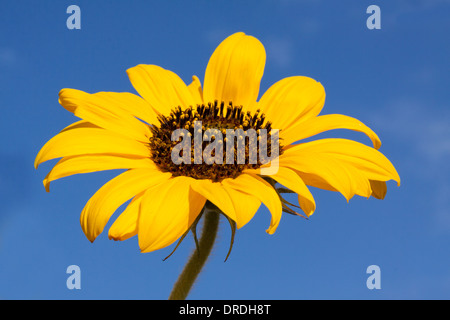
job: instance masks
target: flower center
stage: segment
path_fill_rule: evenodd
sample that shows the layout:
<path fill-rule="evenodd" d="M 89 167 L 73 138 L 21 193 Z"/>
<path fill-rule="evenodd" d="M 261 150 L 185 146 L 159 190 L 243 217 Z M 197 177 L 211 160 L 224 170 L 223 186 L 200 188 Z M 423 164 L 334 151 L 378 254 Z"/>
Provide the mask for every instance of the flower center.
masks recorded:
<path fill-rule="evenodd" d="M 151 158 L 162 171 L 169 172 L 174 176 L 187 176 L 197 179 L 210 179 L 216 182 L 228 178 L 236 178 L 244 169 L 255 169 L 270 161 L 272 157 L 278 156 L 282 149 L 279 145 L 278 133 L 274 134 L 272 130 L 270 121 L 266 121 L 264 113 L 260 113 L 259 108 L 255 113 L 249 112 L 244 112 L 242 106 L 233 106 L 232 101 L 226 106 L 224 102 L 219 103 L 215 102 L 190 107 L 184 110 L 180 107 L 174 108 L 168 116 L 159 115 L 159 126 L 155 125 L 150 127 L 152 134 L 149 143 L 151 151 Z"/>

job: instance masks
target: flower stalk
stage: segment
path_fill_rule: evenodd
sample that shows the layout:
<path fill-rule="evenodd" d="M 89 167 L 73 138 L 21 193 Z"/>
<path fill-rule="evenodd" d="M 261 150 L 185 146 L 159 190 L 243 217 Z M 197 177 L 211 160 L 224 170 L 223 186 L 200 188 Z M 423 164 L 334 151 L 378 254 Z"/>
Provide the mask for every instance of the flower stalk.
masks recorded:
<path fill-rule="evenodd" d="M 169 300 L 182 300 L 186 299 L 195 282 L 203 268 L 213 248 L 219 225 L 220 212 L 206 205 L 203 209 L 204 223 L 202 233 L 196 248 L 192 253 L 187 263 L 175 284 L 169 297 Z"/>

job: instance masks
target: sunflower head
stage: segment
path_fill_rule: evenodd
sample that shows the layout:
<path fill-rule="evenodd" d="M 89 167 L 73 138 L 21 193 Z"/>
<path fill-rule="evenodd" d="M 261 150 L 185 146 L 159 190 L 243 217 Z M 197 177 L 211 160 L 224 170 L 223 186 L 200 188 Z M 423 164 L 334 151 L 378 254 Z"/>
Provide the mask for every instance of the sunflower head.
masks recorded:
<path fill-rule="evenodd" d="M 316 204 L 308 186 L 339 192 L 348 200 L 355 195 L 384 199 L 387 180 L 401 181 L 392 163 L 379 150 L 381 143 L 377 135 L 358 119 L 342 115 L 320 115 L 325 101 L 325 90 L 320 83 L 308 77 L 300 76 L 289 77 L 276 82 L 258 99 L 266 58 L 264 47 L 258 39 L 240 32 L 227 37 L 214 51 L 207 66 L 203 86 L 196 75 L 188 86 L 173 72 L 154 65 L 139 65 L 126 71 L 139 96 L 131 93 L 102 92 L 90 94 L 78 90 L 62 89 L 59 100 L 63 107 L 82 120 L 62 130 L 45 144 L 36 157 L 35 166 L 50 159 L 61 158 L 43 181 L 47 191 L 51 181 L 74 174 L 115 169 L 127 169 L 99 189 L 86 204 L 80 219 L 83 230 L 89 240 L 93 241 L 101 233 L 113 214 L 123 203 L 130 201 L 109 229 L 109 238 L 117 240 L 124 240 L 137 235 L 142 253 L 168 247 L 195 227 L 205 208 L 214 208 L 224 214 L 232 226 L 240 229 L 251 220 L 263 202 L 272 215 L 267 233 L 274 233 L 284 212 L 309 217 L 315 210 Z M 372 140 L 373 147 L 347 139 L 323 139 L 306 142 L 302 140 L 332 129 L 347 129 L 364 133 Z M 298 204 L 287 202 L 283 197 L 284 192 L 297 194 Z M 275 164 L 277 169 L 269 173 L 265 169 Z"/>
<path fill-rule="evenodd" d="M 169 172 L 174 176 L 187 176 L 197 179 L 210 179 L 215 182 L 219 182 L 227 178 L 236 178 L 246 169 L 257 169 L 268 161 L 257 156 L 263 152 L 258 147 L 264 145 L 268 157 L 271 157 L 271 122 L 265 120 L 265 115 L 258 109 L 253 113 L 249 111 L 244 112 L 242 105 L 234 107 L 231 101 L 226 105 L 222 100 L 221 104 L 216 101 L 183 109 L 179 106 L 171 111 L 167 116 L 162 115 L 158 116 L 159 124 L 151 127 L 152 135 L 150 139 L 151 160 L 164 172 Z M 174 161 L 173 155 L 179 142 L 173 140 L 173 134 L 181 129 L 182 140 L 187 140 L 187 147 L 181 150 L 183 162 Z M 268 132 L 265 137 L 268 141 L 261 144 L 261 137 L 256 134 L 263 131 Z"/>

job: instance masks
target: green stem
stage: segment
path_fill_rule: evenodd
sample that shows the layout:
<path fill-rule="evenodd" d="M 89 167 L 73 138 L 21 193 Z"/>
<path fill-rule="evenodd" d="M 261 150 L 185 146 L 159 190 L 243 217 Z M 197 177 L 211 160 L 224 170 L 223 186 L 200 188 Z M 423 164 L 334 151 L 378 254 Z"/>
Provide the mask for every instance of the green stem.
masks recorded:
<path fill-rule="evenodd" d="M 213 210 L 209 210 L 205 207 L 203 230 L 199 242 L 199 248 L 192 253 L 187 263 L 174 286 L 168 300 L 185 300 L 194 283 L 206 262 L 212 250 L 219 226 L 219 220 L 220 214 Z"/>

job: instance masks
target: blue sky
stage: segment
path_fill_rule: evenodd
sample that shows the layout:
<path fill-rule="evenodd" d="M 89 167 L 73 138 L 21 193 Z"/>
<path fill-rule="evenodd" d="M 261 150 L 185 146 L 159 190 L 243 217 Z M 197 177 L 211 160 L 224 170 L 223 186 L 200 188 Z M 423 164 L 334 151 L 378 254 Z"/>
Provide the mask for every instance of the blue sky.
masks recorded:
<path fill-rule="evenodd" d="M 1 139 L 0 160 L 0 299 L 166 299 L 194 244 L 189 236 L 170 259 L 163 261 L 173 247 L 141 255 L 135 238 L 122 242 L 109 241 L 105 232 L 92 244 L 84 236 L 79 223 L 79 215 L 86 202 L 97 189 L 121 171 L 104 172 L 74 176 L 53 182 L 50 194 L 45 192 L 42 180 L 55 162 L 44 163 L 37 171 L 32 166 L 37 152 L 48 139 L 77 119 L 58 104 L 58 91 L 63 88 L 75 88 L 89 92 L 108 91 L 134 91 L 124 70 L 141 63 L 155 64 L 174 71 L 188 83 L 194 73 L 202 80 L 209 57 L 217 45 L 230 34 L 241 31 L 257 37 L 266 47 L 267 61 L 260 92 L 267 90 L 271 84 L 287 76 L 302 75 L 314 78 L 325 86 L 327 97 L 323 113 L 340 113 L 358 118 L 377 132 L 383 143 L 381 150 L 395 165 L 402 179 L 401 187 L 390 181 L 385 201 L 354 197 L 348 204 L 340 194 L 311 188 L 318 208 L 309 221 L 285 214 L 276 233 L 270 236 L 265 232 L 271 217 L 263 205 L 253 220 L 237 232 L 234 248 L 227 262 L 223 262 L 228 249 L 230 231 L 226 221 L 222 221 L 218 241 L 209 262 L 188 298 L 197 299 L 450 299 L 450 166 L 447 160 L 450 155 L 449 26 L 450 2 L 446 0 L 386 1 L 326 1 L 322 0 L 244 1 L 19 1 L 3 1 L 0 13 L 0 135 Z M 81 270 L 81 290 L 69 290 L 66 286 L 66 267 L 77 264 Z M 81 7 L 81 30 L 68 30 L 66 9 L 71 3 Z M 381 30 L 368 30 L 366 9 L 371 3 L 381 7 Z M 368 290 L 366 268 L 377 264 L 381 270 L 381 290 Z M 333 136 L 350 138 L 369 144 L 368 139 L 360 134 L 336 131 Z"/>

